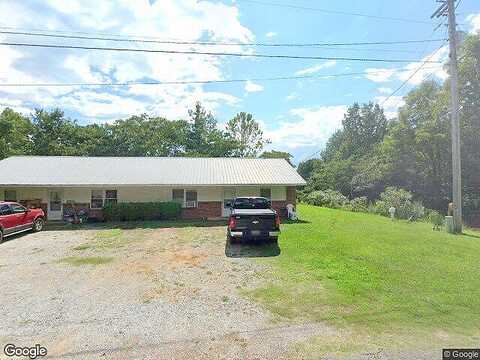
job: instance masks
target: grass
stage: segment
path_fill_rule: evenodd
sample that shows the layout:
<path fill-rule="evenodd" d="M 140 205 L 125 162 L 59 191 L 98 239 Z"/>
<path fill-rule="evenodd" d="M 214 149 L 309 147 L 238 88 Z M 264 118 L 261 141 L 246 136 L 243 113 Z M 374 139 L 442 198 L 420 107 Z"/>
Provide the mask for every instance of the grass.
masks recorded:
<path fill-rule="evenodd" d="M 299 212 L 303 223 L 284 223 L 280 240 L 281 256 L 259 260 L 272 265 L 272 271 L 264 274 L 265 286 L 246 292 L 248 296 L 258 301 L 279 317 L 302 321 L 324 321 L 341 326 L 359 326 L 367 329 L 384 330 L 388 328 L 456 331 L 465 335 L 478 333 L 480 318 L 480 263 L 477 256 L 480 251 L 480 233 L 471 231 L 464 235 L 451 235 L 444 232 L 433 232 L 430 224 L 395 221 L 375 215 L 299 205 Z"/>
<path fill-rule="evenodd" d="M 66 257 L 61 259 L 57 262 L 64 263 L 74 266 L 93 265 L 100 265 L 108 263 L 112 261 L 114 259 L 111 257 Z"/>

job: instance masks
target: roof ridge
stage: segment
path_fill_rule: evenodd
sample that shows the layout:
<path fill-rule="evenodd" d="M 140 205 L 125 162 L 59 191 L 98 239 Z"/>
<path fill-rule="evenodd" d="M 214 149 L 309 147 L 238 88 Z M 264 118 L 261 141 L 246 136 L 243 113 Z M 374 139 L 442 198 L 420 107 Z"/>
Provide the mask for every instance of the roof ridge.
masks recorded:
<path fill-rule="evenodd" d="M 88 159 L 223 159 L 246 160 L 282 160 L 287 161 L 283 158 L 267 158 L 233 157 L 199 157 L 177 156 L 86 156 L 64 155 L 13 155 L 6 158 L 2 159 L 3 160 L 14 158 L 65 158 Z"/>

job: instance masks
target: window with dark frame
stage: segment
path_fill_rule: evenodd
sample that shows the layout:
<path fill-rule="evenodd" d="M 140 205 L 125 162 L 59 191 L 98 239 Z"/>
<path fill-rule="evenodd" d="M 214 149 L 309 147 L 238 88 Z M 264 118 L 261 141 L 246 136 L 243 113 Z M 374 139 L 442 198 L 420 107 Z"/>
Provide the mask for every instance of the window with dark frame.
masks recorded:
<path fill-rule="evenodd" d="M 91 193 L 91 208 L 94 209 L 99 209 L 103 208 L 103 191 L 101 190 L 92 190 Z"/>
<path fill-rule="evenodd" d="M 186 207 L 192 208 L 193 207 L 197 207 L 197 196 L 198 198 L 197 191 L 195 190 L 187 190 L 185 194 L 186 202 Z"/>
<path fill-rule="evenodd" d="M 184 199 L 184 189 L 173 189 L 172 192 L 172 201 L 175 202 L 182 204 L 183 207 Z"/>
<path fill-rule="evenodd" d="M 269 188 L 261 188 L 260 191 L 260 196 L 268 199 L 271 200 L 271 189 Z"/>
<path fill-rule="evenodd" d="M 16 190 L 5 190 L 4 193 L 4 201 L 8 201 L 15 202 L 17 201 L 17 194 Z"/>
<path fill-rule="evenodd" d="M 117 190 L 106 190 L 105 193 L 105 205 L 113 204 L 117 204 Z"/>

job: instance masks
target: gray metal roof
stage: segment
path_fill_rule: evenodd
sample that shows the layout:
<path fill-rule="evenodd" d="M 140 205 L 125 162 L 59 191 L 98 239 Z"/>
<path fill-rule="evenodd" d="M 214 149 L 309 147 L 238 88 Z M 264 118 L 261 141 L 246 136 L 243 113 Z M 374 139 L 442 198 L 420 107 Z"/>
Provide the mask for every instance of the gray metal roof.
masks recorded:
<path fill-rule="evenodd" d="M 15 156 L 0 161 L 0 186 L 91 186 L 114 185 L 197 185 L 201 186 L 224 185 L 304 185 L 305 181 L 285 159 L 212 158 L 152 157 L 77 157 Z"/>

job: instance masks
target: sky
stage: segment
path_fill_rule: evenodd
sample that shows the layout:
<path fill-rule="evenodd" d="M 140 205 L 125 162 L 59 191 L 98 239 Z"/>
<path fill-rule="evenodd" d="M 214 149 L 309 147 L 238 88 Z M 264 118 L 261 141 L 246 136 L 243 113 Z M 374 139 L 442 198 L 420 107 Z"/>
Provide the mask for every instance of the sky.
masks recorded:
<path fill-rule="evenodd" d="M 42 37 L 0 33 L 0 42 L 6 42 L 187 51 L 219 52 L 327 57 L 394 59 L 407 60 L 401 63 L 322 59 L 323 60 L 132 52 L 6 46 L 0 45 L 0 84 L 63 83 L 113 83 L 224 80 L 238 79 L 247 81 L 231 83 L 136 85 L 111 87 L 85 86 L 51 87 L 0 86 L 0 111 L 7 106 L 28 115 L 36 108 L 61 108 L 69 118 L 77 120 L 81 124 L 104 123 L 142 113 L 174 119 L 185 119 L 196 101 L 202 102 L 216 117 L 220 128 L 239 111 L 251 112 L 261 125 L 265 135 L 271 142 L 266 149 L 290 152 L 297 163 L 322 149 L 330 136 L 340 127 L 345 110 L 353 103 L 373 101 L 383 103 L 387 117 L 393 118 L 405 94 L 427 77 L 442 81 L 448 76 L 442 63 L 428 63 L 412 77 L 424 60 L 445 62 L 448 57 L 448 47 L 442 42 L 376 45 L 323 47 L 259 47 L 250 44 L 375 42 L 444 39 L 447 34 L 445 25 L 436 26 L 446 19 L 429 19 L 438 5 L 434 0 L 385 1 L 381 0 L 358 1 L 294 0 L 108 0 L 42 0 L 0 0 L 0 31 L 35 32 L 65 35 L 224 43 L 213 45 L 148 43 Z M 462 0 L 457 8 L 459 29 L 471 33 L 480 32 L 480 3 L 476 0 Z M 260 79 L 274 77 L 301 77 L 296 79 L 267 81 Z M 390 94 L 407 80 L 405 86 L 386 101 Z M 369 15 L 369 17 L 348 14 L 344 12 Z M 327 76 L 353 73 L 357 75 Z"/>

